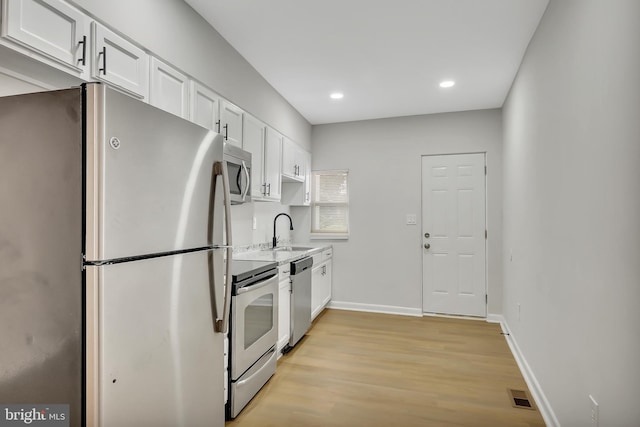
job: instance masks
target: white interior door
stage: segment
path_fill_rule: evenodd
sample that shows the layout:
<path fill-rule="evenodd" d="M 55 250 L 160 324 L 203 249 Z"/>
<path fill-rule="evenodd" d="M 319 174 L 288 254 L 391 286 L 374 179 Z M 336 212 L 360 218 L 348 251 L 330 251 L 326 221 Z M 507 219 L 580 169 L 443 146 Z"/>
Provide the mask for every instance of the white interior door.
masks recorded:
<path fill-rule="evenodd" d="M 422 157 L 422 175 L 423 311 L 425 312 L 486 317 L 486 257 L 485 154 L 479 153 L 454 155 L 426 156 Z"/>

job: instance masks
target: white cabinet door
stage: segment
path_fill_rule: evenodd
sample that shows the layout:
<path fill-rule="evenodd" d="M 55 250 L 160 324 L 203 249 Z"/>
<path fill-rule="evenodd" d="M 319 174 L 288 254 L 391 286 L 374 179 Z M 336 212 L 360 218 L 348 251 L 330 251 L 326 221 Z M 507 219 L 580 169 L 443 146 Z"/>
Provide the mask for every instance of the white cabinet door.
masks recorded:
<path fill-rule="evenodd" d="M 288 138 L 284 137 L 282 152 L 282 175 L 283 181 L 296 181 L 301 182 L 304 178 L 303 164 L 304 160 L 304 155 L 303 150 Z"/>
<path fill-rule="evenodd" d="M 279 201 L 281 197 L 281 182 L 280 178 L 281 164 L 282 136 L 277 132 L 271 128 L 267 128 L 265 143 L 265 155 L 264 162 L 266 190 L 265 191 L 265 199 Z"/>
<path fill-rule="evenodd" d="M 332 297 L 332 259 L 326 261 L 324 265 L 323 276 L 323 286 L 321 292 L 321 305 L 323 308 L 328 304 Z"/>
<path fill-rule="evenodd" d="M 236 146 L 242 149 L 243 114 L 244 114 L 243 110 L 236 106 L 225 100 L 222 100 L 221 105 L 221 132 L 225 138 L 225 142 Z"/>
<path fill-rule="evenodd" d="M 260 200 L 264 197 L 264 193 L 266 186 L 264 172 L 264 147 L 265 141 L 266 125 L 249 114 L 245 114 L 243 124 L 243 143 L 244 149 L 252 154 L 251 169 L 251 186 L 250 193 L 253 200 Z"/>
<path fill-rule="evenodd" d="M 306 206 L 310 206 L 311 196 L 311 182 L 312 178 L 311 173 L 311 153 L 305 151 L 304 162 L 304 185 L 303 200 L 302 205 Z"/>
<path fill-rule="evenodd" d="M 315 319 L 322 309 L 322 297 L 321 299 L 323 283 L 322 285 L 323 278 L 322 274 L 323 270 L 323 265 L 317 265 L 312 270 L 312 295 L 311 299 L 312 319 Z"/>
<path fill-rule="evenodd" d="M 295 147 L 294 143 L 290 139 L 285 137 L 283 141 L 282 156 L 282 174 L 283 178 L 287 177 L 290 178 L 296 176 L 295 151 Z"/>
<path fill-rule="evenodd" d="M 150 104 L 183 118 L 189 119 L 189 78 L 174 68 L 154 57 L 151 57 L 151 84 L 149 98 Z"/>
<path fill-rule="evenodd" d="M 93 22 L 93 44 L 92 77 L 118 87 L 142 99 L 147 99 L 149 90 L 149 57 L 144 51 L 100 24 Z"/>
<path fill-rule="evenodd" d="M 283 348 L 288 344 L 290 335 L 290 305 L 291 285 L 288 277 L 284 280 L 280 281 L 279 286 L 279 301 L 278 336 L 278 355 L 280 356 Z"/>
<path fill-rule="evenodd" d="M 90 32 L 90 18 L 61 0 L 6 0 L 2 25 L 2 36 L 32 49 L 66 66 L 75 74 L 81 77 L 88 78 L 90 45 L 88 47 Z"/>
<path fill-rule="evenodd" d="M 293 182 L 293 180 L 285 180 L 283 175 L 282 190 L 281 203 L 286 205 L 295 206 L 310 206 L 311 176 L 311 154 L 305 151 L 299 150 L 303 158 L 301 162 L 303 166 L 299 169 L 304 173 L 302 174 L 303 182 Z"/>
<path fill-rule="evenodd" d="M 190 120 L 195 123 L 219 133 L 220 129 L 219 107 L 220 101 L 219 96 L 214 92 L 205 86 L 192 80 L 190 97 L 191 101 L 190 114 Z"/>
<path fill-rule="evenodd" d="M 331 259 L 332 250 L 328 249 L 323 252 L 320 258 L 324 260 L 312 269 L 312 299 L 311 303 L 312 309 L 312 319 L 315 319 L 329 302 L 332 296 L 332 257 Z M 314 256 L 315 261 L 316 256 Z"/>

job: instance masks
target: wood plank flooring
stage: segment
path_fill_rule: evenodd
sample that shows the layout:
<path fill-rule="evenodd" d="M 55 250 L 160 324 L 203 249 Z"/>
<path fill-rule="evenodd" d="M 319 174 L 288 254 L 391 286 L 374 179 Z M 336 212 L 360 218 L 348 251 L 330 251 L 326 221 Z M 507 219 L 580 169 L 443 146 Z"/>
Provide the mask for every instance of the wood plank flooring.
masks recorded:
<path fill-rule="evenodd" d="M 545 426 L 539 411 L 512 408 L 506 388 L 528 390 L 498 325 L 482 321 L 429 317 L 422 318 L 335 310 L 325 310 L 305 337 L 292 352 L 280 359 L 276 374 L 236 419 L 226 423 L 226 427 L 288 427 L 429 426 L 494 427 Z"/>

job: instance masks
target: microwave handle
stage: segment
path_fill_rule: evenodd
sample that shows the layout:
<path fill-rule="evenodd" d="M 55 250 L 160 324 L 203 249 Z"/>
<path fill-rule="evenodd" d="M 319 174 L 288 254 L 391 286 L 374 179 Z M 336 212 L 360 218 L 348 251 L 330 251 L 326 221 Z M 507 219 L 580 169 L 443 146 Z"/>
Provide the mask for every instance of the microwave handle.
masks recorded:
<path fill-rule="evenodd" d="M 245 161 L 242 161 L 242 167 L 245 172 L 246 176 L 246 186 L 242 195 L 242 201 L 244 202 L 249 191 L 251 183 L 250 180 L 250 175 L 247 167 Z"/>

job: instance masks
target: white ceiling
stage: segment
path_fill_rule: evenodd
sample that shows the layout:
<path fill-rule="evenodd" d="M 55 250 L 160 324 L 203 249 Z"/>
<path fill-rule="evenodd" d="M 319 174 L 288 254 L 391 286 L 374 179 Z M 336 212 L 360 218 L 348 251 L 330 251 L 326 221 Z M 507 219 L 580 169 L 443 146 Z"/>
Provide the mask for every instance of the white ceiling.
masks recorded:
<path fill-rule="evenodd" d="M 549 0 L 393 0 L 185 0 L 203 17 L 285 98 L 312 124 L 316 124 L 501 107 L 527 47 Z M 456 80 L 454 88 L 443 89 L 437 84 L 444 79 Z M 328 97 L 334 91 L 344 92 L 343 100 L 333 100 Z"/>

